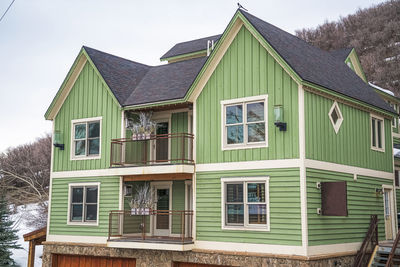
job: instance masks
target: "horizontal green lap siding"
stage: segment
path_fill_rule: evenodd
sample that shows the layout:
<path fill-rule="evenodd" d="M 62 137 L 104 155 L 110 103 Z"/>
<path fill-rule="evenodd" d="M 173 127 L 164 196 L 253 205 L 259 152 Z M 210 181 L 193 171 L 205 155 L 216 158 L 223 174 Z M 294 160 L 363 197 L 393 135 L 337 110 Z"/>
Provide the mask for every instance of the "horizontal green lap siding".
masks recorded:
<path fill-rule="evenodd" d="M 196 163 L 209 163 L 243 161 L 299 158 L 298 125 L 298 86 L 295 82 L 253 36 L 248 30 L 242 27 L 223 57 L 203 89 L 196 102 L 197 130 L 196 136 L 197 148 L 197 154 Z M 221 151 L 221 106 L 219 101 L 268 94 L 268 118 L 266 118 L 266 129 L 268 133 L 268 147 L 262 148 L 245 149 Z M 281 132 L 274 124 L 273 106 L 278 104 L 284 105 L 284 120 L 287 124 L 287 132 Z"/>
<path fill-rule="evenodd" d="M 306 169 L 307 183 L 307 204 L 308 230 L 309 246 L 332 244 L 358 242 L 362 242 L 368 229 L 370 221 L 370 215 L 377 214 L 379 221 L 378 231 L 380 240 L 385 239 L 384 212 L 382 195 L 375 195 L 375 188 L 382 188 L 383 184 L 392 185 L 391 180 L 361 176 L 357 176 L 357 180 L 355 182 L 353 175 L 343 173 L 310 169 Z M 316 182 L 328 182 L 330 181 L 347 181 L 347 188 L 348 216 L 323 216 L 317 214 L 317 208 L 321 208 L 321 190 L 316 187 Z"/>
<path fill-rule="evenodd" d="M 57 148 L 54 149 L 54 155 L 53 171 L 69 171 L 78 170 L 101 169 L 110 167 L 110 153 L 111 139 L 121 137 L 121 113 L 120 109 L 105 85 L 89 62 L 87 62 L 82 70 L 65 101 L 55 119 L 55 129 L 62 132 L 65 146 L 65 150 L 61 150 Z M 101 158 L 90 160 L 70 160 L 71 152 L 71 120 L 88 118 L 93 117 L 102 117 L 101 134 Z"/>
<path fill-rule="evenodd" d="M 392 172 L 392 161 L 391 120 L 385 119 L 384 123 L 385 133 L 384 137 L 385 141 L 385 152 L 376 151 L 371 149 L 371 134 L 370 113 L 358 109 L 338 102 L 343 117 L 343 121 L 338 133 L 336 135 L 328 114 L 334 102 L 333 100 L 305 91 L 305 123 L 306 145 L 306 158 L 323 161 L 360 167 L 384 171 L 388 172 Z"/>
<path fill-rule="evenodd" d="M 119 185 L 120 177 L 92 177 L 90 178 L 53 178 L 52 185 L 52 191 L 50 213 L 51 211 L 50 222 L 50 234 L 55 235 L 71 235 L 94 236 L 108 236 L 109 214 L 109 210 L 118 210 L 119 204 Z M 100 186 L 99 197 L 100 197 L 99 210 L 99 225 L 97 226 L 67 225 L 68 213 L 68 197 L 69 183 L 86 183 L 89 182 L 99 182 Z"/>
<path fill-rule="evenodd" d="M 196 231 L 197 240 L 266 244 L 289 245 L 301 246 L 302 242 L 301 233 L 300 185 L 299 182 L 299 169 L 274 169 L 272 170 L 257 170 L 235 171 L 213 172 L 202 172 L 196 174 Z M 252 177 L 254 176 L 269 176 L 270 220 L 270 232 L 228 230 L 221 230 L 221 177 Z"/>

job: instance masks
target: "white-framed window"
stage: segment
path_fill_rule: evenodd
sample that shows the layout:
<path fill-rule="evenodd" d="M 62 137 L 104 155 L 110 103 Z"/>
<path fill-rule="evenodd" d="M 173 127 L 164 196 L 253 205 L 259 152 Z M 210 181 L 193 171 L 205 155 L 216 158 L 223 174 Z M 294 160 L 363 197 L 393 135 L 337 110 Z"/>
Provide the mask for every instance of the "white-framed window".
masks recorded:
<path fill-rule="evenodd" d="M 102 117 L 97 117 L 93 118 L 89 118 L 74 120 L 71 121 L 71 160 L 88 159 L 97 159 L 101 157 L 101 127 Z"/>
<path fill-rule="evenodd" d="M 237 177 L 235 178 L 221 178 L 221 185 L 222 191 L 221 198 L 222 214 L 221 212 L 222 225 L 222 229 L 233 230 L 245 230 L 270 231 L 269 195 L 269 177 Z"/>
<path fill-rule="evenodd" d="M 343 121 L 343 117 L 341 111 L 337 102 L 335 100 L 328 114 L 330 120 L 334 129 L 336 134 L 337 134 Z"/>
<path fill-rule="evenodd" d="M 267 118 L 268 118 L 267 114 L 268 106 L 267 95 L 262 95 L 258 96 L 255 96 L 237 99 L 227 100 L 221 101 L 221 134 L 221 150 L 238 149 L 260 147 L 264 147 L 268 146 L 267 129 L 268 129 Z"/>
<path fill-rule="evenodd" d="M 398 106 L 398 105 L 389 101 L 388 100 L 388 104 L 398 113 L 399 113 Z M 397 117 L 394 117 L 392 121 L 392 127 L 395 128 L 396 128 L 397 124 L 397 119 L 398 121 Z"/>
<path fill-rule="evenodd" d="M 98 225 L 99 211 L 100 184 L 101 183 L 94 182 L 96 183 L 73 183 L 69 184 L 68 207 L 68 215 L 67 224 L 88 225 Z"/>
<path fill-rule="evenodd" d="M 384 128 L 384 119 L 380 117 L 371 114 L 370 118 L 371 130 L 371 149 L 383 152 L 385 151 L 385 147 Z"/>

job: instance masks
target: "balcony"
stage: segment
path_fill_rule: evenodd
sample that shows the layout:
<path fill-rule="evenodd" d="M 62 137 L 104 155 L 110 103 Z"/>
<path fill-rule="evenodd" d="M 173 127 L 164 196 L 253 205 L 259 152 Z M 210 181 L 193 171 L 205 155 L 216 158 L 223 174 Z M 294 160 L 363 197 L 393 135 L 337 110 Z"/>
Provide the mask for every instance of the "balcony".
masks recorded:
<path fill-rule="evenodd" d="M 152 135 L 136 139 L 129 138 L 117 139 L 112 139 L 111 144 L 111 154 L 110 167 L 129 167 L 159 165 L 178 165 L 176 164 L 187 165 L 194 164 L 193 157 L 193 143 L 194 135 L 189 133 L 170 133 L 168 134 L 164 134 Z"/>
<path fill-rule="evenodd" d="M 108 246 L 113 247 L 152 249 L 156 246 L 160 249 L 179 250 L 190 250 L 193 243 L 192 238 L 193 211 L 189 210 L 149 210 L 143 215 L 137 215 L 129 210 L 117 210 L 109 212 L 109 223 Z M 160 248 L 159 244 L 163 244 Z"/>

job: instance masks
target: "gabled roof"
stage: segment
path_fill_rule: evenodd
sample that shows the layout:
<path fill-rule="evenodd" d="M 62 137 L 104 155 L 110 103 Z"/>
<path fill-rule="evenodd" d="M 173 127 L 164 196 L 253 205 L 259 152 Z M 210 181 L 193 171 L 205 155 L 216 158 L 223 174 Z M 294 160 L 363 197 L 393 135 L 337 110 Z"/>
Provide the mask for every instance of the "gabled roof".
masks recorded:
<path fill-rule="evenodd" d="M 218 41 L 221 36 L 221 34 L 217 35 L 216 35 L 193 40 L 179 43 L 175 45 L 160 58 L 161 60 L 181 55 L 201 51 L 203 51 L 207 49 L 207 41 L 210 40 L 214 40 L 214 44 Z"/>
<path fill-rule="evenodd" d="M 206 57 L 197 58 L 158 66 L 150 66 L 135 62 L 84 46 L 84 48 L 88 55 L 119 102 L 121 106 L 138 105 L 143 104 L 183 98 L 206 60 Z"/>
<path fill-rule="evenodd" d="M 345 62 L 351 52 L 353 48 L 344 48 L 335 50 L 329 52 L 330 54 L 343 62 Z"/>
<path fill-rule="evenodd" d="M 326 88 L 336 92 L 372 105 L 393 113 L 394 111 L 382 98 L 343 62 L 339 60 L 326 51 L 320 49 L 309 44 L 301 39 L 278 28 L 242 10 L 239 10 L 251 24 L 274 49 L 289 65 L 303 80 Z"/>

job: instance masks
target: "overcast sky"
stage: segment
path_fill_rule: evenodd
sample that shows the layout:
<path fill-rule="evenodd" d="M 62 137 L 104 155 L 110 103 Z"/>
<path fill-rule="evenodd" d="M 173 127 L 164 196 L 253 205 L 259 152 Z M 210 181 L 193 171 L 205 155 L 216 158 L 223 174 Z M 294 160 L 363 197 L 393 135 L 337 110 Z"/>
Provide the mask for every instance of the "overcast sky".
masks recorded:
<path fill-rule="evenodd" d="M 237 0 L 166 1 L 78 0 L 16 0 L 0 24 L 0 152 L 9 147 L 33 141 L 51 130 L 51 122 L 45 121 L 44 114 L 83 44 L 106 52 L 151 65 L 159 65 L 159 58 L 176 43 L 207 36 L 222 33 L 237 8 Z M 344 0 L 328 1 L 314 0 L 292 1 L 256 1 L 244 0 L 239 2 L 253 14 L 291 33 L 297 29 L 314 27 L 327 20 L 331 21 L 355 12 L 359 8 L 364 8 L 383 1 L 363 0 Z M 12 0 L 0 0 L 0 16 L 2 15 Z"/>

